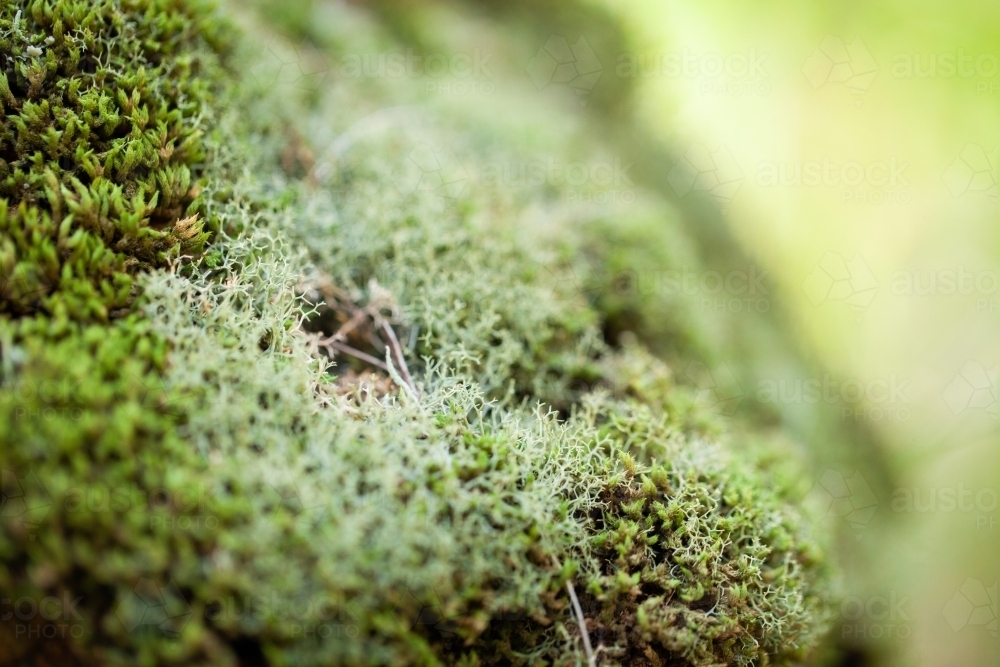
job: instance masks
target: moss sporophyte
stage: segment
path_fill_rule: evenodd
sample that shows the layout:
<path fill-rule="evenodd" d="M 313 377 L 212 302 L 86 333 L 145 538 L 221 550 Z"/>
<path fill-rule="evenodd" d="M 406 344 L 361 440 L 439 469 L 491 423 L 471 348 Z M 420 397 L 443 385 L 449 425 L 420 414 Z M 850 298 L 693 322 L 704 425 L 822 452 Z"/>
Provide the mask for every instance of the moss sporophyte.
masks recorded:
<path fill-rule="evenodd" d="M 566 285 L 591 284 L 640 255 L 602 252 L 609 227 L 630 230 L 632 245 L 679 267 L 695 261 L 663 238 L 664 219 L 679 239 L 683 226 L 652 195 L 581 225 L 549 183 L 513 192 L 502 183 L 471 183 L 456 193 L 396 186 L 420 145 L 452 145 L 468 169 L 509 159 L 505 130 L 484 125 L 472 134 L 460 112 L 422 114 L 419 124 L 342 140 L 327 183 L 315 178 L 324 127 L 343 137 L 355 119 L 406 94 L 351 80 L 304 88 L 281 73 L 298 58 L 323 63 L 395 38 L 362 10 L 338 4 L 339 19 L 309 23 L 308 48 L 296 48 L 298 15 L 317 8 L 304 1 L 216 6 L 191 0 L 14 0 L 0 8 L 0 459 L 4 500 L 0 517 L 0 664 L 287 665 L 398 664 L 795 664 L 806 658 L 825 632 L 831 593 L 824 533 L 800 507 L 801 490 L 773 455 L 749 457 L 643 342 L 606 340 L 607 303 Z M 671 329 L 694 341 L 704 325 L 678 306 Z M 290 35 L 278 37 L 259 24 L 251 8 L 275 19 Z M 752 439 L 771 447 L 762 429 Z"/>

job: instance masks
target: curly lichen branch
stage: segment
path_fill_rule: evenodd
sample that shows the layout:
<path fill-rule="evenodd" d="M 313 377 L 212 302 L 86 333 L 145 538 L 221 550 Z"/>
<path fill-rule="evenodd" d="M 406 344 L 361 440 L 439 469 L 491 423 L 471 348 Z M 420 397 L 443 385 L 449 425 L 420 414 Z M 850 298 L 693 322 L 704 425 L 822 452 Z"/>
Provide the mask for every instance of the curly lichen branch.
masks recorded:
<path fill-rule="evenodd" d="M 385 346 L 386 364 L 390 376 L 395 383 L 411 396 L 414 400 L 419 401 L 419 396 L 415 388 L 397 372 L 393 364 L 389 346 Z"/>
<path fill-rule="evenodd" d="M 415 396 L 419 396 L 416 386 L 409 371 L 398 339 L 392 327 L 383 319 L 381 322 L 381 327 L 389 340 L 389 344 L 386 349 L 391 348 L 394 355 L 400 366 L 402 378 L 408 387 Z"/>

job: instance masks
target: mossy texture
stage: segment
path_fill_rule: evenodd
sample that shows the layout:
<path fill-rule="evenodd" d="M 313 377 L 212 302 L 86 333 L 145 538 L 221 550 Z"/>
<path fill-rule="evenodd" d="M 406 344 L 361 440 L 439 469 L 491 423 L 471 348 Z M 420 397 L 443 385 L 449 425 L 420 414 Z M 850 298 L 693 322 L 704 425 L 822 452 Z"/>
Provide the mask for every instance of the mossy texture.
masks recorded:
<path fill-rule="evenodd" d="M 167 256 L 197 251 L 206 239 L 198 182 L 204 157 L 204 116 L 220 80 L 218 56 L 225 40 L 216 22 L 194 2 L 151 1 L 122 4 L 108 0 L 8 3 L 0 11 L 0 208 L 0 227 L 4 234 L 0 268 L 4 312 L 19 314 L 41 311 L 61 317 L 106 321 L 110 312 L 125 307 L 131 295 L 131 276 L 142 267 L 163 265 Z"/>
<path fill-rule="evenodd" d="M 609 312 L 587 290 L 615 267 L 592 249 L 615 221 L 678 220 L 654 195 L 597 212 L 568 204 L 559 186 L 514 187 L 500 179 L 421 179 L 426 150 L 440 166 L 443 145 L 474 175 L 522 155 L 525 133 L 453 108 L 393 110 L 414 91 L 348 79 L 301 83 L 350 48 L 392 48 L 392 39 L 368 15 L 344 4 L 292 3 L 291 15 L 327 11 L 310 22 L 310 48 L 297 51 L 233 6 L 223 13 L 194 2 L 106 0 L 95 3 L 23 1 L 0 10 L 4 95 L 0 213 L 4 290 L 0 304 L 0 451 L 4 498 L 0 529 L 0 592 L 23 605 L 0 624 L 0 664 L 277 665 L 587 664 L 582 620 L 599 664 L 795 664 L 806 657 L 825 629 L 830 583 L 824 538 L 797 506 L 804 488 L 777 460 L 773 438 L 749 424 L 735 436 L 678 381 L 672 368 L 630 337 L 605 340 Z M 663 334 L 688 351 L 702 328 L 678 303 Z M 547 149 L 581 159 L 573 141 L 545 140 Z M 551 126 L 563 125 L 557 111 L 541 106 L 532 112 Z M 584 620 L 572 612 L 570 588 L 584 608 Z M 227 11 L 243 34 L 224 24 Z"/>

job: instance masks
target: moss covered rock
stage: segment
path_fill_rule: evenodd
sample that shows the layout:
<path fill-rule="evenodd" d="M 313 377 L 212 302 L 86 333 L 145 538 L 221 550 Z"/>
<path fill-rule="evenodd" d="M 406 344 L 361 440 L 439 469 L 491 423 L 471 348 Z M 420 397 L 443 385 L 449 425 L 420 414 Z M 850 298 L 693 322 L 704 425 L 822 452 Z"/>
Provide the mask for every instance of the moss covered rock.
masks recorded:
<path fill-rule="evenodd" d="M 626 334 L 606 335 L 612 312 L 591 289 L 629 258 L 601 250 L 609 230 L 654 219 L 669 223 L 683 255 L 683 232 L 677 214 L 650 192 L 613 207 L 579 206 L 560 182 L 516 183 L 493 177 L 499 164 L 530 161 L 533 145 L 569 160 L 593 160 L 598 149 L 567 134 L 558 110 L 527 98 L 528 122 L 512 127 L 451 106 L 418 105 L 421 80 L 385 87 L 335 73 L 344 53 L 397 48 L 394 35 L 361 10 L 336 4 L 290 3 L 289 16 L 310 15 L 308 41 L 293 47 L 245 12 L 174 0 L 25 1 L 1 9 L 0 256 L 0 465 L 4 473 L 0 523 L 0 664 L 287 665 L 394 664 L 792 664 L 805 658 L 824 632 L 831 585 L 823 536 L 798 506 L 804 488 L 777 439 L 749 421 L 730 429 L 668 365 Z M 678 355 L 712 342 L 681 302 L 658 334 Z"/>

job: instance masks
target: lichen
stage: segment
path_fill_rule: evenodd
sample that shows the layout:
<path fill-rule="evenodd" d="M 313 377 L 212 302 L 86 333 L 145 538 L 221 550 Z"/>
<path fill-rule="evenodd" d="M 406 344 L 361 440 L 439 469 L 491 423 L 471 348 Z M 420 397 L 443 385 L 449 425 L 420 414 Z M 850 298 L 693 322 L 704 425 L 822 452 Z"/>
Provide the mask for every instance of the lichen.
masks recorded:
<path fill-rule="evenodd" d="M 405 95 L 346 81 L 326 87 L 264 86 L 268 54 L 289 63 L 290 46 L 230 9 L 243 37 L 207 5 L 169 0 L 22 1 L 0 10 L 4 87 L 0 213 L 4 291 L 0 297 L 0 450 L 4 497 L 0 528 L 0 589 L 8 599 L 34 601 L 36 611 L 0 621 L 0 664 L 282 665 L 583 663 L 588 658 L 568 590 L 576 590 L 600 664 L 785 664 L 804 657 L 824 631 L 829 583 L 824 539 L 798 507 L 800 491 L 746 444 L 774 452 L 768 434 L 731 435 L 676 377 L 670 365 L 627 336 L 605 337 L 608 313 L 585 290 L 615 265 L 588 249 L 604 233 L 551 191 L 471 180 L 459 191 L 407 187 L 414 148 L 447 141 L 476 172 L 513 151 L 485 125 L 472 135 L 461 130 L 468 118 L 415 111 L 418 124 L 340 143 L 334 156 L 319 127 L 350 138 L 351 114 Z M 344 43 L 391 39 L 354 14 L 350 30 L 333 21 L 310 31 L 314 59 L 337 58 Z M 600 220 L 647 219 L 657 199 L 643 194 L 642 204 L 601 212 Z M 46 599 L 75 601 L 59 615 L 36 613 Z M 691 322 L 679 322 L 666 332 L 697 331 Z M 691 354 L 687 339 L 671 348 Z"/>

